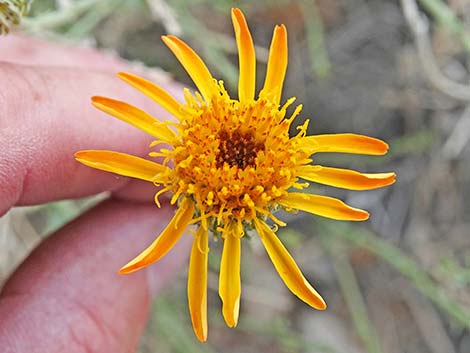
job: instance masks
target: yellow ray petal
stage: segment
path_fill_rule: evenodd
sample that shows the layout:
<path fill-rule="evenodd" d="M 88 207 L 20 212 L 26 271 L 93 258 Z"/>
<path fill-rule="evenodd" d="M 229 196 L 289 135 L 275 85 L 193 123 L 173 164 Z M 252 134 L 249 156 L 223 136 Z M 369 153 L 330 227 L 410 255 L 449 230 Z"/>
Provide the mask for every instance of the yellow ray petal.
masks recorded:
<path fill-rule="evenodd" d="M 223 304 L 222 313 L 227 325 L 230 327 L 236 326 L 238 321 L 241 290 L 240 269 L 240 261 L 241 251 L 240 236 L 235 231 L 235 227 L 232 227 L 225 235 L 220 269 L 219 288 L 219 296 L 221 297 Z"/>
<path fill-rule="evenodd" d="M 326 303 L 320 295 L 308 282 L 303 275 L 292 257 L 275 234 L 265 223 L 255 218 L 255 227 L 268 254 L 275 268 L 286 285 L 292 292 L 294 294 L 306 303 L 316 309 L 321 310 L 326 310 Z"/>
<path fill-rule="evenodd" d="M 237 8 L 236 8 L 231 11 L 233 25 L 235 32 L 239 55 L 239 83 L 238 87 L 239 93 L 239 98 L 240 102 L 250 102 L 254 100 L 256 73 L 256 59 L 253 41 L 243 13 Z"/>
<path fill-rule="evenodd" d="M 316 165 L 312 166 L 308 165 L 299 167 L 296 171 L 298 176 L 304 179 L 318 183 L 332 186 L 354 190 L 366 190 L 383 187 L 394 183 L 395 181 L 396 174 L 392 172 L 388 173 L 374 173 L 366 174 L 351 170 L 327 167 Z"/>
<path fill-rule="evenodd" d="M 209 250 L 208 245 L 208 231 L 201 226 L 198 229 L 194 239 L 191 252 L 188 276 L 188 301 L 191 318 L 194 331 L 198 339 L 202 342 L 207 340 L 208 327 L 207 320 L 207 277 L 208 255 Z"/>
<path fill-rule="evenodd" d="M 145 112 L 127 103 L 105 97 L 95 96 L 92 99 L 92 104 L 97 108 L 125 122 L 130 124 L 147 133 L 157 138 L 166 142 L 171 142 L 176 138 L 175 133 L 164 124 Z"/>
<path fill-rule="evenodd" d="M 180 120 L 182 120 L 184 116 L 181 107 L 180 103 L 170 95 L 167 91 L 155 84 L 143 78 L 124 72 L 120 72 L 117 76 L 135 88 L 143 93 L 154 101 L 166 110 L 171 114 Z"/>
<path fill-rule="evenodd" d="M 379 139 L 362 135 L 345 133 L 343 134 L 331 134 L 308 136 L 303 139 L 305 146 L 310 153 L 325 152 L 333 152 L 372 155 L 383 155 L 387 153 L 388 149 L 388 144 Z"/>
<path fill-rule="evenodd" d="M 323 196 L 292 192 L 283 197 L 278 200 L 279 204 L 289 208 L 297 209 L 332 219 L 341 220 L 362 221 L 368 219 L 369 215 L 366 211 L 349 206 L 340 200 L 335 198 Z"/>
<path fill-rule="evenodd" d="M 169 169 L 164 166 L 145 159 L 134 156 L 128 154 L 111 151 L 101 150 L 85 150 L 74 153 L 75 159 L 85 165 L 97 169 L 143 180 L 151 182 L 159 182 L 155 178 L 157 174 Z"/>
<path fill-rule="evenodd" d="M 211 97 L 218 94 L 218 89 L 212 76 L 208 69 L 202 60 L 190 46 L 175 36 L 169 35 L 161 37 L 164 42 L 180 62 L 187 72 L 201 93 L 207 101 L 211 101 Z"/>
<path fill-rule="evenodd" d="M 275 27 L 271 44 L 270 49 L 267 67 L 267 71 L 264 86 L 260 94 L 261 97 L 272 97 L 273 102 L 279 104 L 281 97 L 284 79 L 287 67 L 288 59 L 287 31 L 285 25 L 281 25 Z"/>
<path fill-rule="evenodd" d="M 143 268 L 161 259 L 176 243 L 184 232 L 194 213 L 194 203 L 189 199 L 185 197 L 175 215 L 167 226 L 152 244 L 149 246 L 140 254 L 119 270 L 119 274 L 127 274 Z"/>

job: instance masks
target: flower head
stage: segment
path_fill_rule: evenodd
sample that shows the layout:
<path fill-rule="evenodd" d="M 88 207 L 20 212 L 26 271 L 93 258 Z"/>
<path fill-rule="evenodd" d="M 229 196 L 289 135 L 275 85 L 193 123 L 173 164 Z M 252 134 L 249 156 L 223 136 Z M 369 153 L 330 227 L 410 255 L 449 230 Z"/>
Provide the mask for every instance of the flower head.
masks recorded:
<path fill-rule="evenodd" d="M 228 326 L 232 327 L 237 324 L 241 289 L 240 276 L 241 239 L 249 232 L 257 233 L 276 269 L 288 288 L 303 301 L 320 311 L 326 308 L 324 300 L 307 281 L 294 261 L 275 233 L 275 228 L 286 224 L 275 216 L 277 209 L 299 210 L 334 219 L 359 221 L 368 219 L 368 212 L 347 205 L 338 199 L 301 192 L 308 185 L 307 181 L 356 190 L 372 189 L 392 184 L 395 180 L 395 173 L 367 174 L 312 164 L 312 154 L 323 152 L 335 152 L 380 155 L 387 153 L 387 144 L 375 138 L 352 134 L 340 134 L 307 136 L 308 119 L 297 127 L 294 136 L 289 135 L 289 131 L 301 109 L 301 105 L 296 107 L 292 115 L 286 116 L 287 108 L 295 102 L 293 97 L 280 106 L 282 88 L 287 65 L 287 31 L 283 25 L 274 28 L 264 87 L 255 98 L 255 54 L 253 42 L 244 17 L 240 10 L 232 9 L 232 16 L 239 53 L 240 74 L 239 79 L 238 100 L 230 97 L 222 83 L 215 81 L 200 57 L 181 40 L 173 36 L 164 36 L 163 40 L 184 67 L 199 89 L 194 94 L 185 89 L 185 103 L 179 103 L 165 91 L 151 82 L 128 73 L 118 73 L 119 77 L 151 98 L 176 117 L 177 123 L 159 121 L 141 110 L 126 103 L 103 97 L 92 97 L 93 104 L 99 109 L 131 124 L 155 137 L 149 156 L 162 158 L 160 163 L 117 152 L 91 150 L 76 152 L 76 159 L 87 166 L 148 181 L 160 187 L 154 198 L 159 206 L 159 196 L 169 191 L 171 204 L 177 204 L 178 208 L 173 218 L 157 239 L 137 257 L 121 268 L 120 273 L 127 274 L 156 262 L 168 252 L 192 223 L 196 227 L 190 259 L 188 279 L 188 296 L 190 313 L 196 335 L 203 342 L 207 337 L 207 266 L 209 247 L 209 233 L 224 240 L 220 269 L 219 293 L 223 303 L 222 313 Z M 171 146 L 158 148 L 161 144 Z"/>

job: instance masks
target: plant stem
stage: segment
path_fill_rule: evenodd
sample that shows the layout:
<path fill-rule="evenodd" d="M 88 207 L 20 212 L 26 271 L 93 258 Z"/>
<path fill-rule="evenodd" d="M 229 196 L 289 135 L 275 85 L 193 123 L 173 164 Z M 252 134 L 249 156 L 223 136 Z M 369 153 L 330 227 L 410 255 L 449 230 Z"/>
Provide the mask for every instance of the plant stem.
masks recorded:
<path fill-rule="evenodd" d="M 376 332 L 373 325 L 369 319 L 366 306 L 353 269 L 349 261 L 347 253 L 337 237 L 321 236 L 322 241 L 332 260 L 337 279 L 349 311 L 352 318 L 353 324 L 358 335 L 369 353 L 382 353 L 380 343 Z"/>
<path fill-rule="evenodd" d="M 385 261 L 410 280 L 419 291 L 437 305 L 441 310 L 447 314 L 458 324 L 463 328 L 470 328 L 470 311 L 465 307 L 445 293 L 416 262 L 407 255 L 399 248 L 383 240 L 369 230 L 336 223 L 333 225 L 327 222 L 320 222 L 321 225 L 327 233 L 339 236 L 351 243 L 366 249 L 373 253 Z"/>

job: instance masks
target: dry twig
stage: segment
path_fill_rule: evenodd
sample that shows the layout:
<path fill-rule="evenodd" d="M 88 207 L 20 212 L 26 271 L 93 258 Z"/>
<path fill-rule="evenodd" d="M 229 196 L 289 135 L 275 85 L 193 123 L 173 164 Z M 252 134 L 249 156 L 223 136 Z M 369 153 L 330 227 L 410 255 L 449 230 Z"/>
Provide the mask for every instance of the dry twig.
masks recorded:
<path fill-rule="evenodd" d="M 436 62 L 432 48 L 431 41 L 429 37 L 429 23 L 426 17 L 419 11 L 418 6 L 415 0 L 401 0 L 401 3 L 405 17 L 413 33 L 421 62 L 429 80 L 436 88 L 445 94 L 455 99 L 463 101 L 470 101 L 470 86 L 455 82 L 446 77 L 440 70 Z"/>

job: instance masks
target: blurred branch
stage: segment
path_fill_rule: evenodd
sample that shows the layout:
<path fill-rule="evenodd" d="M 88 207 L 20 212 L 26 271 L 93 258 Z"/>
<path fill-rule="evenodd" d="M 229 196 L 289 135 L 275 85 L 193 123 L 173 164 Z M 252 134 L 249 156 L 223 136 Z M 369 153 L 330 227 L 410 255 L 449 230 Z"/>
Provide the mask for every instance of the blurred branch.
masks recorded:
<path fill-rule="evenodd" d="M 96 27 L 101 21 L 107 17 L 117 9 L 123 2 L 123 0 L 105 0 L 96 4 L 94 8 L 87 12 L 81 17 L 73 23 L 69 30 L 65 33 L 68 38 L 82 38 L 88 36 Z"/>
<path fill-rule="evenodd" d="M 415 0 L 401 0 L 403 11 L 406 19 L 413 33 L 421 62 L 429 80 L 436 88 L 445 94 L 455 99 L 465 101 L 470 101 L 470 86 L 458 83 L 451 80 L 442 74 L 436 62 L 432 48 L 431 41 L 429 37 L 429 24 L 427 19 L 419 10 Z M 426 0 L 426 2 L 434 3 L 435 1 Z M 469 48 L 470 50 L 470 37 L 468 40 Z M 447 14 L 445 18 L 450 17 Z"/>
<path fill-rule="evenodd" d="M 56 11 L 30 18 L 25 18 L 22 24 L 25 29 L 31 32 L 41 30 L 50 30 L 71 23 L 84 13 L 92 8 L 96 4 L 96 0 L 82 0 L 71 3 L 71 5 L 60 9 Z"/>
<path fill-rule="evenodd" d="M 331 69 L 331 65 L 325 45 L 324 34 L 325 36 L 323 22 L 319 12 L 316 0 L 304 0 L 300 2 L 306 30 L 306 35 L 307 45 L 309 49 L 312 72 L 319 77 L 327 77 L 330 73 Z"/>
<path fill-rule="evenodd" d="M 58 8 L 61 9 L 65 8 L 70 6 L 73 0 L 55 0 L 55 3 Z"/>
<path fill-rule="evenodd" d="M 467 144 L 470 139 L 470 106 L 467 106 L 463 113 L 456 123 L 452 132 L 447 139 L 442 149 L 442 154 L 444 157 L 453 159 L 458 157 L 461 153 Z"/>
<path fill-rule="evenodd" d="M 324 245 L 331 257 L 333 263 L 333 267 L 346 304 L 351 315 L 354 326 L 357 333 L 369 353 L 381 353 L 380 343 L 376 332 L 368 317 L 367 309 L 362 295 L 353 269 L 349 261 L 348 256 L 342 245 L 338 242 L 338 238 L 333 238 L 326 236 L 322 236 L 321 238 Z"/>
<path fill-rule="evenodd" d="M 375 254 L 388 263 L 403 275 L 409 279 L 419 291 L 433 302 L 444 312 L 463 328 L 470 328 L 470 310 L 446 294 L 429 276 L 419 265 L 401 250 L 393 245 L 379 238 L 378 236 L 363 228 L 354 227 L 342 224 L 327 222 L 321 222 L 320 225 L 330 234 L 343 237 L 346 240 L 357 246 L 364 248 Z"/>
<path fill-rule="evenodd" d="M 164 0 L 146 0 L 147 3 L 150 9 L 151 13 L 154 18 L 158 18 L 162 23 L 168 33 L 179 37 L 182 33 L 182 29 L 180 24 L 177 19 L 175 12 Z"/>
<path fill-rule="evenodd" d="M 419 0 L 420 4 L 430 13 L 434 16 L 439 23 L 447 28 L 458 36 L 462 43 L 466 51 L 470 52 L 470 33 L 465 30 L 465 27 L 462 23 L 450 8 L 443 2 L 439 0 Z"/>

